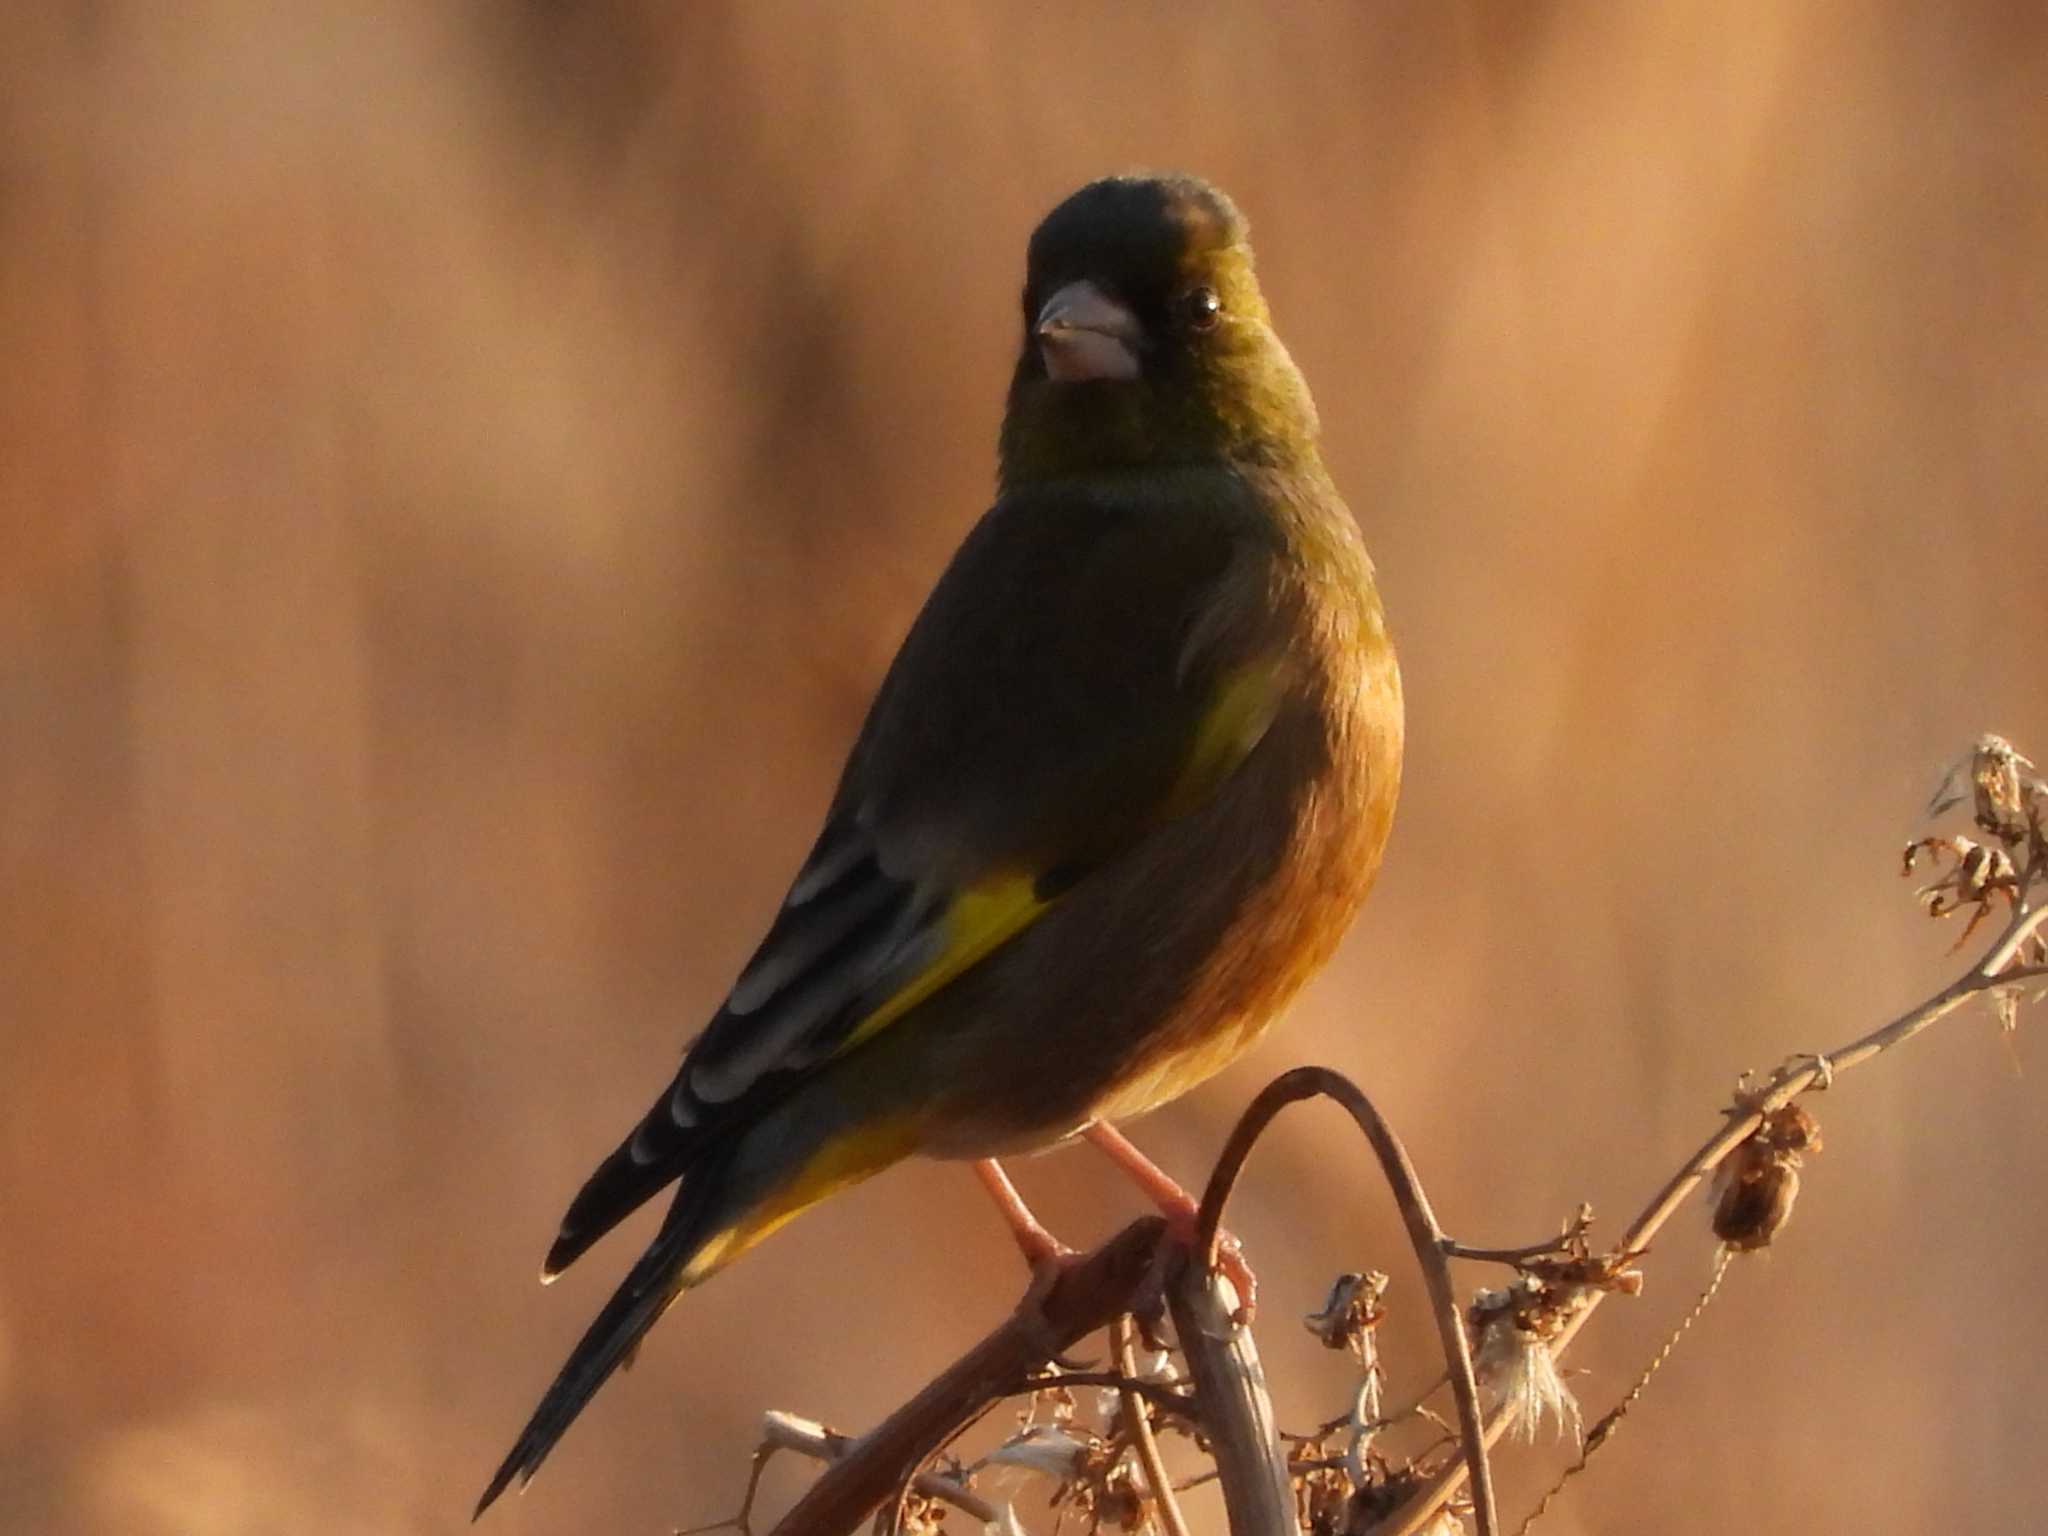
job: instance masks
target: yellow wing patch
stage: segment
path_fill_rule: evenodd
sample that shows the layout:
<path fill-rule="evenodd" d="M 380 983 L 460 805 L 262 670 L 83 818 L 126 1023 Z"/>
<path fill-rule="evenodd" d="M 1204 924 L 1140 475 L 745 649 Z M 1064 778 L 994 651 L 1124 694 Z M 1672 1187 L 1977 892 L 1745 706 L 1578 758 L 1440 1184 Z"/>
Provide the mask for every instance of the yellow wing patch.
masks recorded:
<path fill-rule="evenodd" d="M 855 1128 L 822 1148 L 766 1200 L 732 1226 L 714 1235 L 697 1251 L 680 1279 L 684 1287 L 697 1285 L 804 1210 L 910 1154 L 917 1145 L 917 1128 L 913 1118 L 902 1117 Z M 897 1020 L 1023 929 L 1051 904 L 1037 896 L 1032 876 L 1007 872 L 981 880 L 961 891 L 941 919 L 946 941 L 928 964 L 856 1025 L 835 1054 L 850 1050 Z"/>
<path fill-rule="evenodd" d="M 1019 933 L 1048 909 L 1054 900 L 1039 896 L 1033 874 L 1004 870 L 963 888 L 939 920 L 945 938 L 936 956 L 856 1024 L 834 1054 L 850 1050 L 888 1027 Z M 809 1207 L 914 1152 L 920 1133 L 915 1117 L 903 1116 L 853 1128 L 825 1145 L 758 1206 L 703 1245 L 680 1276 L 680 1287 L 693 1287 Z M 1186 761 L 1171 789 L 1144 824 L 1154 825 L 1194 811 L 1244 761 L 1272 724 L 1283 694 L 1277 666 L 1252 662 L 1227 674 L 1196 731 Z M 1188 1065 L 1199 1076 L 1214 1066 L 1206 1060 Z"/>
<path fill-rule="evenodd" d="M 1051 904 L 1036 894 L 1034 876 L 1006 872 L 979 881 L 960 892 L 941 920 L 946 935 L 940 951 L 926 966 L 857 1024 L 840 1048 L 841 1052 L 859 1045 L 924 1001 L 1028 925 Z"/>
<path fill-rule="evenodd" d="M 1054 899 L 1039 895 L 1034 874 L 1003 870 L 961 890 L 941 919 L 945 939 L 939 951 L 924 967 L 857 1023 L 834 1054 L 851 1050 L 889 1026 L 1016 935 L 1047 910 Z M 1278 667 L 1268 661 L 1243 665 L 1227 675 L 1197 729 L 1182 771 L 1151 819 L 1152 825 L 1187 814 L 1209 797 L 1262 739 L 1278 711 L 1283 692 Z"/>
<path fill-rule="evenodd" d="M 1240 665 L 1225 676 L 1196 732 L 1189 757 L 1159 812 L 1159 820 L 1172 820 L 1189 813 L 1207 799 L 1261 741 L 1277 714 L 1284 692 L 1278 664 L 1264 660 Z"/>

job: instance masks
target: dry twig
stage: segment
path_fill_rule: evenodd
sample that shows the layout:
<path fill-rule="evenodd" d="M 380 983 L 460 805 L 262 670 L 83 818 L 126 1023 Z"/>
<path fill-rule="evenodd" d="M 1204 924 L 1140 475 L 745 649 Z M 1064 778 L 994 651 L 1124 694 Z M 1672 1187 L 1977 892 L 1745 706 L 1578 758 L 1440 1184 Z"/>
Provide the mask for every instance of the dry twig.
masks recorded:
<path fill-rule="evenodd" d="M 1165 1224 L 1157 1217 L 1139 1219 L 1065 1272 L 1035 1306 L 1021 1309 L 889 1417 L 849 1447 L 774 1528 L 774 1536 L 818 1536 L 847 1532 L 910 1480 L 932 1450 L 1045 1363 L 1137 1305 L 1153 1266 Z"/>
<path fill-rule="evenodd" d="M 1496 1536 L 1498 1524 L 1480 1405 L 1463 1318 L 1445 1254 L 1446 1236 L 1437 1221 L 1404 1147 L 1362 1091 L 1342 1075 L 1326 1068 L 1302 1067 L 1285 1073 L 1266 1087 L 1241 1116 L 1222 1152 L 1202 1200 L 1198 1222 L 1198 1252 L 1205 1268 L 1212 1267 L 1225 1204 L 1258 1137 L 1283 1107 L 1304 1098 L 1329 1096 L 1348 1112 L 1371 1145 L 1391 1188 L 1424 1276 L 1459 1412 L 1463 1473 L 1471 1478 L 1479 1536 Z"/>
<path fill-rule="evenodd" d="M 1116 1319 L 1111 1326 L 1111 1339 L 1118 1367 L 1124 1379 L 1118 1383 L 1120 1410 L 1126 1430 L 1145 1477 L 1149 1494 L 1165 1536 L 1191 1536 L 1183 1513 L 1180 1508 L 1155 1434 L 1152 1428 L 1145 1398 L 1134 1389 L 1137 1384 L 1135 1326 L 1127 1315 Z"/>
<path fill-rule="evenodd" d="M 1688 1197 L 1793 1100 L 1907 1041 L 1976 996 L 1998 994 L 2022 983 L 2048 978 L 2048 949 L 2040 934 L 2048 912 L 2033 891 L 2048 875 L 2048 836 L 2044 836 L 2041 817 L 2048 806 L 2048 784 L 2001 738 L 1986 736 L 1945 782 L 1929 812 L 1934 815 L 1963 799 L 1955 784 L 1967 766 L 1981 827 L 2002 844 L 2024 850 L 2009 875 L 1965 882 L 1957 900 L 1928 906 L 1935 917 L 1974 903 L 1979 917 L 1997 899 L 2010 910 L 2006 925 L 1984 955 L 1958 978 L 1915 1007 L 1826 1055 L 1794 1058 L 1781 1066 L 1760 1085 L 1739 1094 L 1724 1123 L 1671 1177 L 1625 1231 L 1616 1248 L 1618 1256 L 1643 1253 Z M 1454 1461 L 1428 1480 L 1397 1510 L 1372 1529 L 1372 1536 L 1411 1536 L 1427 1527 L 1465 1482 L 1466 1464 Z M 1549 1346 L 1553 1357 L 1563 1353 L 1608 1292 L 1595 1286 L 1579 1293 Z M 1515 1419 L 1516 1404 L 1504 1400 L 1487 1416 L 1484 1439 L 1494 1444 Z M 1948 852 L 1966 862 L 1970 852 L 1945 839 L 1923 839 L 1907 849 L 1908 873 L 1917 851 Z"/>

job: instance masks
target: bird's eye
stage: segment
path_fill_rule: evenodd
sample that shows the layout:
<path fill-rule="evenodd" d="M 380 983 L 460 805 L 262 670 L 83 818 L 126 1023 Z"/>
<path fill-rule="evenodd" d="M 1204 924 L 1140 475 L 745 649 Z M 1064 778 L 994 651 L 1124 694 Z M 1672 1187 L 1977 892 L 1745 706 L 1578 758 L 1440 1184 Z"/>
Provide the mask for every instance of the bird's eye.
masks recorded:
<path fill-rule="evenodd" d="M 1184 317 L 1190 329 L 1197 331 L 1207 331 L 1215 326 L 1221 314 L 1221 301 L 1213 289 L 1206 287 L 1197 287 L 1183 296 L 1182 305 Z"/>

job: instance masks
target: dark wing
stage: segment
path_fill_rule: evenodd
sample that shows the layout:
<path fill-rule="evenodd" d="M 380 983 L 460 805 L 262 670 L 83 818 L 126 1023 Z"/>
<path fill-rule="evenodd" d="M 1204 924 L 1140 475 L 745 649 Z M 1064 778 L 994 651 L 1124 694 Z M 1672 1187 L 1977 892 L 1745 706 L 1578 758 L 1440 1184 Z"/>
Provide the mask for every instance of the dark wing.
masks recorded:
<path fill-rule="evenodd" d="M 871 1038 L 1029 924 L 1078 879 L 1205 795 L 1256 743 L 1278 702 L 1269 588 L 1275 547 L 1269 527 L 1234 481 L 1216 474 L 1183 499 L 1050 495 L 1006 499 L 979 522 L 927 602 L 883 684 L 847 764 L 826 825 L 765 938 L 661 1098 L 573 1202 L 543 1273 L 555 1275 L 640 1202 L 681 1174 L 727 1125 L 746 1122 L 806 1070 Z"/>

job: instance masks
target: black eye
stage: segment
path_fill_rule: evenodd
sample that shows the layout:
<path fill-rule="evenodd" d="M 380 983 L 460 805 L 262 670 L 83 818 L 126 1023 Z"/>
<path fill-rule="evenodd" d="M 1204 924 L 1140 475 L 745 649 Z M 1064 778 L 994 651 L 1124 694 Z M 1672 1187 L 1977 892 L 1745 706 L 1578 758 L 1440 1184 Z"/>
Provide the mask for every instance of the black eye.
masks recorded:
<path fill-rule="evenodd" d="M 1221 302 L 1214 290 L 1207 287 L 1197 287 L 1183 296 L 1181 306 L 1185 321 L 1189 328 L 1198 332 L 1212 329 L 1218 321 L 1222 310 Z"/>

